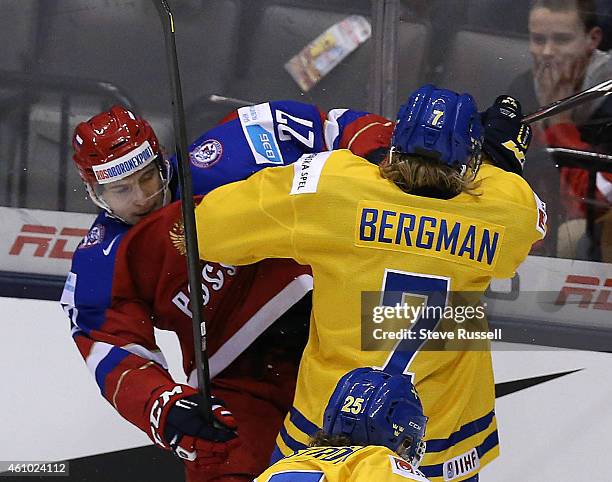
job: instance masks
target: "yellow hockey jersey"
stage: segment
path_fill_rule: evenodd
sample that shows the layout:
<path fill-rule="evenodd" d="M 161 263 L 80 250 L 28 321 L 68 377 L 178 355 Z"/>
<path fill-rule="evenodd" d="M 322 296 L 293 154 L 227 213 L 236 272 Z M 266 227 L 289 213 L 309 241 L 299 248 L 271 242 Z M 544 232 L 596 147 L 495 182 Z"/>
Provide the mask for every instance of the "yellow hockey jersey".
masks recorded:
<path fill-rule="evenodd" d="M 246 265 L 268 257 L 290 258 L 312 267 L 314 278 L 313 305 L 309 338 L 300 366 L 294 404 L 278 437 L 274 460 L 306 446 L 309 436 L 321 427 L 324 408 L 339 378 L 354 367 L 369 366 L 411 374 L 429 420 L 426 432 L 427 452 L 420 468 L 430 480 L 464 480 L 498 455 L 498 441 L 494 407 L 494 384 L 488 341 L 483 349 L 423 350 L 423 341 L 407 339 L 378 350 L 362 350 L 362 293 L 377 292 L 383 299 L 387 292 L 400 292 L 408 297 L 424 286 L 444 292 L 484 292 L 492 277 L 511 277 L 534 243 L 545 235 L 546 217 L 545 207 L 522 177 L 485 164 L 478 173 L 479 195 L 461 194 L 447 201 L 406 194 L 379 174 L 378 167 L 344 150 L 303 156 L 292 166 L 265 169 L 248 179 L 219 188 L 207 195 L 196 211 L 200 255 L 207 260 Z M 436 331 L 437 326 L 425 326 L 424 335 Z"/>
<path fill-rule="evenodd" d="M 427 482 L 427 478 L 420 472 L 388 448 L 380 446 L 353 446 L 349 447 L 314 447 L 298 451 L 277 462 L 260 475 L 254 482 L 376 482 L 380 481 L 399 482 L 407 482 L 412 481 Z"/>

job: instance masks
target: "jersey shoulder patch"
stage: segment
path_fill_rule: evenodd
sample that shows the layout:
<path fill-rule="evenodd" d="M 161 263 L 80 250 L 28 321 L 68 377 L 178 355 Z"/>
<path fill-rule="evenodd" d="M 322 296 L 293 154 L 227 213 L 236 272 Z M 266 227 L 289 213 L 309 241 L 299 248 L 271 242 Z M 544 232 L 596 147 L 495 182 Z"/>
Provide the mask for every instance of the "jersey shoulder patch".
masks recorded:
<path fill-rule="evenodd" d="M 105 231 L 105 226 L 99 223 L 95 223 L 90 229 L 84 237 L 79 245 L 77 249 L 83 249 L 90 248 L 101 243 L 104 239 Z"/>
<path fill-rule="evenodd" d="M 427 480 L 421 472 L 415 468 L 407 461 L 397 456 L 389 455 L 389 458 L 391 466 L 391 471 L 395 474 L 399 475 L 409 480 L 414 480 L 423 482 L 427 482 Z"/>
<path fill-rule="evenodd" d="M 89 279 L 93 282 L 96 278 L 96 272 L 108 271 L 112 272 L 112 268 L 114 264 L 117 250 L 123 236 L 131 227 L 102 213 L 97 217 L 92 226 L 79 245 L 73 254 L 71 271 L 76 275 L 78 274 L 80 278 Z"/>
<path fill-rule="evenodd" d="M 547 214 L 546 205 L 538 196 L 534 191 L 533 193 L 537 210 L 536 229 L 542 236 L 543 239 L 546 235 L 547 225 Z"/>
<path fill-rule="evenodd" d="M 332 151 L 326 151 L 328 152 L 306 154 L 300 157 L 294 164 L 294 175 L 290 194 L 294 195 L 317 192 L 319 182 L 323 168 Z"/>
<path fill-rule="evenodd" d="M 250 148 L 256 164 L 264 164 L 283 165 L 284 161 L 274 133 L 274 122 L 271 108 L 269 103 L 256 104 L 258 105 L 246 106 L 238 109 L 238 115 L 244 136 Z"/>

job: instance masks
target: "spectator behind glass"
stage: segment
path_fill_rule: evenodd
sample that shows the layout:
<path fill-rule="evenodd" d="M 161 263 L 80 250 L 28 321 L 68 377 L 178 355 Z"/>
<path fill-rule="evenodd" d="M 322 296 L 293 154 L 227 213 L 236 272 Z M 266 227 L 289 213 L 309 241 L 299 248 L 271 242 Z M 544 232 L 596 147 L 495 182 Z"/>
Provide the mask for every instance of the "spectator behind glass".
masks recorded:
<path fill-rule="evenodd" d="M 598 26 L 594 0 L 534 0 L 531 4 L 529 15 L 530 52 L 533 59 L 533 68 L 514 79 L 509 89 L 509 93 L 520 100 L 526 112 L 533 111 L 538 107 L 571 95 L 612 77 L 612 54 L 597 49 L 602 39 L 602 29 Z M 564 221 L 559 228 L 557 256 L 572 258 L 589 258 L 587 253 L 590 240 L 586 238 L 585 197 L 587 202 L 596 201 L 595 243 L 600 248 L 593 259 L 608 259 L 611 246 L 599 246 L 604 217 L 612 201 L 612 174 L 598 172 L 596 182 L 597 188 L 594 194 L 588 194 L 588 172 L 582 169 L 562 168 L 560 190 Z M 612 96 L 583 104 L 574 109 L 534 124 L 534 147 L 553 146 L 612 153 Z"/>

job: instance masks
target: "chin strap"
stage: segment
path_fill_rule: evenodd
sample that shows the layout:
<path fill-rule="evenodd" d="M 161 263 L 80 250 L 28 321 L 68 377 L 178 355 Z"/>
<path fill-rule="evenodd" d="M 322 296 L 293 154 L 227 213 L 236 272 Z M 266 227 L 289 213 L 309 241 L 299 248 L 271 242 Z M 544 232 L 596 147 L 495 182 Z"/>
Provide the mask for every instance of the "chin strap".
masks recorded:
<path fill-rule="evenodd" d="M 168 160 L 163 159 L 163 165 L 159 166 L 161 180 L 162 180 L 163 197 L 162 202 L 162 207 L 163 207 L 169 204 L 171 200 L 171 195 L 169 187 L 171 174 L 171 166 Z M 164 175 L 162 170 L 165 170 L 165 175 Z"/>

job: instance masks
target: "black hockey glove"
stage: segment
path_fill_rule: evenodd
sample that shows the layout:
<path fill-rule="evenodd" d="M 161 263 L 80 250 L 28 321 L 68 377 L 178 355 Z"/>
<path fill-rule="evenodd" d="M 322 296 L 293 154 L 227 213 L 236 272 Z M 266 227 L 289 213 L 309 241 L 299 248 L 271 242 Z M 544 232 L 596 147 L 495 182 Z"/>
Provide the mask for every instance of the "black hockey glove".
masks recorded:
<path fill-rule="evenodd" d="M 522 176 L 526 153 L 531 140 L 531 129 L 528 125 L 521 122 L 522 115 L 520 103 L 512 97 L 503 94 L 495 100 L 494 104 L 481 114 L 481 119 L 484 129 L 484 150 L 490 157 L 494 165 L 507 171 L 516 173 Z"/>
<path fill-rule="evenodd" d="M 230 451 L 239 445 L 236 432 L 237 427 L 234 417 L 224 406 L 223 402 L 212 396 L 213 421 L 211 425 L 201 414 L 200 407 L 204 399 L 197 391 L 190 387 L 183 385 L 176 385 L 172 387 L 165 387 L 164 391 L 158 394 L 152 406 L 150 414 L 151 427 L 154 440 L 160 445 L 171 450 L 186 463 L 201 468 L 224 463 Z"/>

